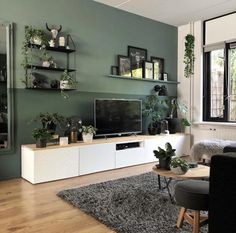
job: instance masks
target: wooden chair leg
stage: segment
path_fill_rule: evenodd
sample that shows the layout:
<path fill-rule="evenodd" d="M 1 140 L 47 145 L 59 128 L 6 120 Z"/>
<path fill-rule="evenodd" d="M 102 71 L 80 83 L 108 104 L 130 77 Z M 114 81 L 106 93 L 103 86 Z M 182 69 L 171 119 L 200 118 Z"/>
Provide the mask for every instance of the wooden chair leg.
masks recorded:
<path fill-rule="evenodd" d="M 199 233 L 200 223 L 200 211 L 194 210 L 193 215 L 193 233 Z"/>
<path fill-rule="evenodd" d="M 178 217 L 176 225 L 178 229 L 179 228 L 182 227 L 183 222 L 185 213 L 186 212 L 186 208 L 182 207 L 181 207 Z"/>

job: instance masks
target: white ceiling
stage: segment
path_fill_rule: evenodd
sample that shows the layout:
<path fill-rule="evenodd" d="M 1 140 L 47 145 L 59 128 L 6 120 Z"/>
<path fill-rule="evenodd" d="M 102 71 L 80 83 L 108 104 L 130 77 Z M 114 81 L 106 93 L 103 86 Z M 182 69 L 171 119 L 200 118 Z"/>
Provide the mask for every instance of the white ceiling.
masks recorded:
<path fill-rule="evenodd" d="M 230 12 L 236 11 L 236 0 L 94 0 L 97 2 L 105 4 L 126 11 L 152 19 L 157 21 L 176 26 L 180 26 L 188 23 L 192 21 L 203 20 L 226 14 Z"/>

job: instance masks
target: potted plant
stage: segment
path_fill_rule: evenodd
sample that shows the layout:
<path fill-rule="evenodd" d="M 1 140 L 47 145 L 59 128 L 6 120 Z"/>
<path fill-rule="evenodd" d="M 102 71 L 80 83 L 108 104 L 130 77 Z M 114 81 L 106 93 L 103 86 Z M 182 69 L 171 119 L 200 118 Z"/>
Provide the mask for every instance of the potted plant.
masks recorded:
<path fill-rule="evenodd" d="M 25 71 L 30 62 L 32 62 L 29 56 L 29 52 L 30 46 L 35 46 L 35 45 L 40 47 L 40 49 L 45 49 L 48 43 L 47 40 L 46 35 L 43 30 L 39 29 L 36 29 L 31 26 L 26 25 L 25 28 L 25 38 L 22 45 L 22 54 L 24 58 L 22 64 L 20 64 L 24 67 Z"/>
<path fill-rule="evenodd" d="M 186 160 L 182 159 L 178 157 L 174 158 L 171 159 L 170 168 L 172 172 L 178 175 L 182 175 L 184 174 L 188 171 L 189 167 L 189 166 Z"/>
<path fill-rule="evenodd" d="M 32 131 L 32 135 L 33 137 L 36 141 L 36 146 L 37 148 L 41 148 L 46 147 L 46 144 L 48 140 L 52 137 L 51 133 L 45 128 L 36 128 Z"/>
<path fill-rule="evenodd" d="M 64 90 L 69 89 L 73 89 L 77 87 L 77 81 L 72 77 L 73 76 L 69 74 L 68 70 L 64 70 L 63 74 L 61 75 L 60 84 L 61 93 L 63 97 L 63 98 L 68 99 L 69 97 L 68 93 L 67 95 Z"/>
<path fill-rule="evenodd" d="M 97 134 L 96 133 L 96 131 L 97 129 L 91 125 L 87 126 L 82 126 L 79 131 L 82 133 L 82 137 L 84 142 L 91 143 L 93 139 L 93 135 Z"/>
<path fill-rule="evenodd" d="M 43 67 L 50 67 L 54 64 L 53 59 L 53 58 L 45 49 L 41 49 L 41 53 L 37 56 L 41 62 Z"/>
<path fill-rule="evenodd" d="M 178 126 L 179 125 L 185 126 L 189 126 L 191 125 L 186 116 L 188 111 L 188 107 L 183 103 L 182 103 L 176 99 L 178 98 L 173 98 L 170 102 L 170 112 L 169 117 L 165 118 L 168 120 L 168 125 L 170 134 L 172 134 L 176 133 Z M 181 118 L 178 118 L 177 115 L 178 115 L 177 113 L 178 111 L 181 115 Z"/>
<path fill-rule="evenodd" d="M 164 169 L 169 170 L 170 168 L 170 166 L 171 158 L 176 155 L 175 154 L 176 149 L 173 149 L 170 143 L 166 143 L 165 145 L 165 149 L 163 149 L 160 147 L 158 147 L 158 150 L 156 150 L 152 151 L 154 152 L 154 156 L 158 159 L 159 159 L 159 167 Z"/>
<path fill-rule="evenodd" d="M 58 124 L 60 127 L 60 124 L 64 122 L 65 122 L 65 118 L 61 115 L 57 113 L 52 113 L 45 112 L 47 113 L 41 113 L 33 119 L 35 120 L 33 121 L 40 121 L 41 125 L 42 123 L 42 128 L 46 129 L 52 133 L 54 133 Z"/>
<path fill-rule="evenodd" d="M 144 116 L 148 118 L 149 122 L 148 127 L 148 131 L 150 135 L 160 134 L 161 132 L 161 121 L 164 117 L 164 109 L 168 107 L 165 100 L 160 100 L 158 96 L 156 95 L 150 95 L 148 96 L 147 96 L 143 104 L 143 109 L 142 111 Z"/>

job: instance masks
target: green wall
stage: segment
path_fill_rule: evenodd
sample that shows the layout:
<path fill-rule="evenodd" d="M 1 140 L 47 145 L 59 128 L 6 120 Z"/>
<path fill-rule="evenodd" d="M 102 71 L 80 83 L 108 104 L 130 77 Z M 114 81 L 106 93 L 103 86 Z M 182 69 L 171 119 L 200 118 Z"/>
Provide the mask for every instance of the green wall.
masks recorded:
<path fill-rule="evenodd" d="M 152 56 L 163 57 L 165 60 L 165 73 L 167 71 L 169 80 L 177 81 L 177 28 L 118 10 L 89 0 L 5 0 L 0 0 L 0 21 L 6 21 L 15 23 L 14 42 L 14 92 L 15 100 L 14 104 L 15 118 L 14 126 L 15 130 L 15 153 L 0 156 L 0 179 L 6 179 L 16 177 L 20 177 L 20 144 L 34 143 L 31 137 L 31 130 L 35 125 L 27 123 L 40 112 L 57 112 L 66 116 L 78 115 L 81 116 L 84 122 L 93 122 L 93 99 L 97 97 L 138 98 L 142 98 L 150 93 L 156 83 L 117 79 L 111 78 L 107 76 L 110 72 L 110 65 L 117 65 L 117 54 L 127 55 L 127 45 L 130 45 L 148 49 L 148 57 Z M 77 46 L 76 58 L 77 80 L 79 84 L 78 91 L 70 92 L 71 98 L 65 101 L 58 92 L 52 91 L 45 91 L 25 90 L 24 85 L 21 81 L 24 77 L 24 72 L 20 64 L 22 60 L 21 49 L 21 45 L 24 38 L 24 25 L 32 25 L 38 28 L 44 29 L 46 21 L 50 25 L 54 24 L 58 25 L 62 24 L 62 31 L 71 35 Z M 170 96 L 176 96 L 176 85 L 168 85 L 168 91 Z"/>

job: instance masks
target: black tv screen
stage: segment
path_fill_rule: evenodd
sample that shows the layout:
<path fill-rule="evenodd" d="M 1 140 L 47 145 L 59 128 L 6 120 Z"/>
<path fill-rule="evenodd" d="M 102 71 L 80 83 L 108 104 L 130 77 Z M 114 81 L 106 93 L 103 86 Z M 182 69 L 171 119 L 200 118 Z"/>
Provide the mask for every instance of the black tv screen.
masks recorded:
<path fill-rule="evenodd" d="M 134 99 L 135 100 L 127 99 L 95 99 L 94 104 L 94 124 L 97 129 L 97 135 L 110 135 L 131 134 L 142 133 L 142 101 Z"/>

